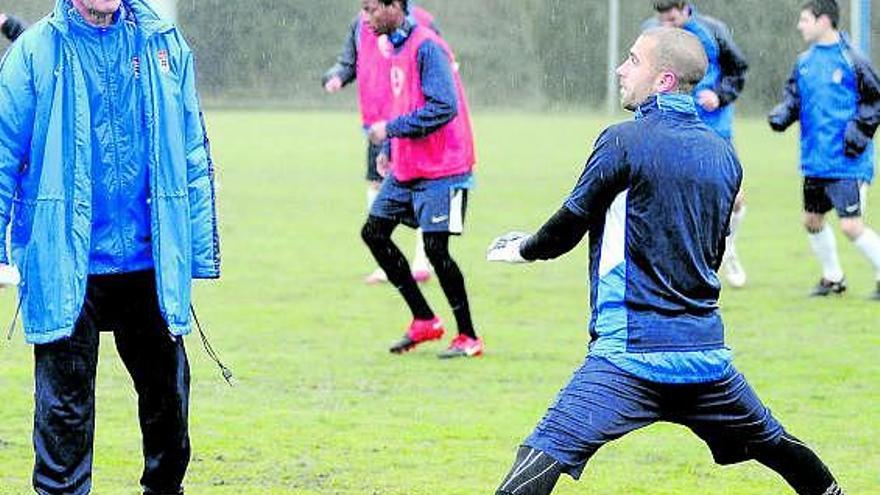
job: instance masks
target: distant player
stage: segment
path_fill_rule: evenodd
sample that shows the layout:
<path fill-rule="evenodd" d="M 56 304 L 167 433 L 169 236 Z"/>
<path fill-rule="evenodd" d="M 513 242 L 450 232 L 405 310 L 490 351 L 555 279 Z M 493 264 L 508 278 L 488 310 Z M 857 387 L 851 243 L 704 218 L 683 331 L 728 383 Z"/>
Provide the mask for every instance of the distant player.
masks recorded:
<path fill-rule="evenodd" d="M 13 42 L 18 38 L 20 34 L 24 32 L 27 27 L 25 23 L 16 17 L 2 12 L 0 12 L 0 31 L 9 41 Z"/>
<path fill-rule="evenodd" d="M 352 23 L 336 63 L 323 77 L 322 84 L 328 93 L 336 93 L 353 81 L 358 80 L 358 93 L 363 126 L 365 132 L 373 123 L 390 118 L 391 105 L 390 60 L 392 46 L 387 35 L 377 35 L 369 26 L 367 13 L 378 0 L 362 0 L 362 10 Z M 367 205 L 369 210 L 377 195 L 383 179 L 377 168 L 377 162 L 380 158 L 381 145 L 375 145 L 367 141 Z M 425 253 L 422 235 L 419 230 L 416 239 L 416 245 L 412 267 L 412 276 L 419 282 L 427 281 L 431 275 L 431 268 Z M 437 31 L 433 16 L 425 10 L 416 6 L 410 6 L 410 21 L 413 25 L 419 24 Z M 387 282 L 387 276 L 381 268 L 377 268 L 364 279 L 369 284 Z"/>
<path fill-rule="evenodd" d="M 721 21 L 698 13 L 693 3 L 681 0 L 652 0 L 658 18 L 646 26 L 661 24 L 665 26 L 681 28 L 694 34 L 699 38 L 707 54 L 709 64 L 706 74 L 694 90 L 698 112 L 701 118 L 722 137 L 733 146 L 733 123 L 736 101 L 744 87 L 748 65 L 742 52 L 734 41 L 728 27 Z M 744 198 L 742 191 L 737 197 L 731 221 L 722 269 L 729 284 L 733 287 L 743 287 L 746 282 L 746 273 L 737 255 L 735 243 L 737 233 L 746 213 Z"/>
<path fill-rule="evenodd" d="M 362 237 L 380 266 L 408 304 L 413 319 L 404 337 L 389 350 L 394 353 L 405 352 L 424 342 L 440 339 L 444 333 L 443 325 L 430 307 L 410 274 L 405 258 L 391 239 L 392 233 L 400 223 L 423 229 L 426 252 L 456 318 L 459 333 L 440 358 L 479 356 L 483 351 L 483 341 L 475 333 L 463 276 L 449 252 L 449 237 L 462 233 L 468 190 L 471 184 L 475 153 L 468 106 L 453 54 L 448 45 L 430 28 L 412 23 L 407 0 L 379 0 L 367 10 L 370 25 L 379 35 L 388 35 L 392 46 L 390 80 L 392 95 L 391 119 L 378 121 L 370 127 L 368 134 L 373 144 L 387 143 L 383 154 L 390 153 L 390 168 L 363 228 Z"/>
<path fill-rule="evenodd" d="M 781 132 L 800 119 L 801 137 L 801 168 L 803 176 L 804 224 L 809 234 L 810 242 L 823 270 L 822 278 L 812 292 L 813 297 L 844 293 L 847 288 L 843 270 L 839 261 L 834 233 L 825 221 L 825 214 L 834 209 L 840 220 L 840 228 L 875 268 L 877 285 L 871 298 L 880 301 L 880 237 L 863 223 L 867 186 L 874 176 L 874 148 L 872 139 L 880 121 L 880 80 L 867 59 L 851 47 L 837 28 L 840 16 L 838 4 L 833 0 L 817 0 L 804 3 L 797 28 L 811 47 L 799 57 L 784 90 L 784 100 L 770 114 L 769 121 L 773 130 Z"/>
<path fill-rule="evenodd" d="M 743 174 L 733 149 L 699 118 L 691 93 L 706 71 L 707 58 L 698 38 L 678 28 L 656 28 L 644 32 L 631 49 L 629 58 L 618 69 L 623 107 L 635 112 L 636 120 L 609 127 L 600 135 L 582 176 L 562 208 L 534 235 L 512 233 L 495 240 L 488 252 L 488 260 L 515 263 L 554 259 L 573 249 L 589 231 L 592 316 L 590 354 L 518 452 L 516 463 L 497 491 L 497 495 L 548 495 L 563 472 L 578 479 L 591 456 L 603 445 L 630 432 L 661 420 L 686 426 L 708 444 L 718 464 L 731 464 L 753 459 L 779 473 L 800 495 L 838 495 L 844 493 L 823 463 L 806 445 L 785 431 L 732 364 L 731 351 L 724 345 L 724 330 L 717 303 L 720 285 L 716 272 L 723 255 L 728 222 Z"/>

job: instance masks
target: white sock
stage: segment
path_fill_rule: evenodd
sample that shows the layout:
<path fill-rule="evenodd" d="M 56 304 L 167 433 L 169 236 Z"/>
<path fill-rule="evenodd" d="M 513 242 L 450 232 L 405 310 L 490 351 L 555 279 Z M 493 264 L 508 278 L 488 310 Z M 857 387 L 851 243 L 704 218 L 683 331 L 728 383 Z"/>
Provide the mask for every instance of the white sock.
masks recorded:
<path fill-rule="evenodd" d="M 837 250 L 836 239 L 831 228 L 826 224 L 820 232 L 816 234 L 809 234 L 810 243 L 814 251 L 822 266 L 823 272 L 823 277 L 827 280 L 833 282 L 840 282 L 844 276 L 842 268 L 839 261 Z"/>
<path fill-rule="evenodd" d="M 731 217 L 729 227 L 729 234 L 726 239 L 726 256 L 736 256 L 735 243 L 737 233 L 746 214 L 746 207 L 742 206 L 739 211 L 734 211 Z"/>
<path fill-rule="evenodd" d="M 372 205 L 377 197 L 379 192 L 379 190 L 372 187 L 373 186 L 368 186 L 367 193 L 367 211 L 371 210 Z"/>
<path fill-rule="evenodd" d="M 875 270 L 876 280 L 880 282 L 880 236 L 874 231 L 872 229 L 866 228 L 864 232 L 859 238 L 854 241 L 854 244 L 873 265 Z"/>
<path fill-rule="evenodd" d="M 430 270 L 430 264 L 426 255 L 424 246 L 423 231 L 420 229 L 416 229 L 416 240 L 412 265 L 413 269 L 420 270 Z"/>

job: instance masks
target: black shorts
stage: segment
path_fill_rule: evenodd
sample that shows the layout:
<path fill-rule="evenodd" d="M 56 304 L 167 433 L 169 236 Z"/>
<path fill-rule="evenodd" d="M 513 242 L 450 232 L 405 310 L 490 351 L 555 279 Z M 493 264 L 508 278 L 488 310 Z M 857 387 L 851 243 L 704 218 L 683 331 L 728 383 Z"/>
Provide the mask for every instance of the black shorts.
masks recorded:
<path fill-rule="evenodd" d="M 862 216 L 863 202 L 863 182 L 856 179 L 828 179 L 805 177 L 803 184 L 803 190 L 804 212 L 818 214 L 825 214 L 834 209 L 840 218 L 857 218 Z"/>
<path fill-rule="evenodd" d="M 376 160 L 381 151 L 382 147 L 381 145 L 375 145 L 368 141 L 367 144 L 367 156 L 366 179 L 372 182 L 381 182 L 384 178 L 378 173 Z"/>

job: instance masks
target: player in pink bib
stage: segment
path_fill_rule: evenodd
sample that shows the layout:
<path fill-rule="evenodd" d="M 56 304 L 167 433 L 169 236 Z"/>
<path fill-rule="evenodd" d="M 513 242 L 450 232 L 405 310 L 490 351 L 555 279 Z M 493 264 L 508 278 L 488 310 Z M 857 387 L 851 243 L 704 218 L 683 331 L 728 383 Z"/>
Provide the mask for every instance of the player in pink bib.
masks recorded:
<path fill-rule="evenodd" d="M 362 11 L 353 21 L 336 63 L 323 77 L 322 84 L 328 93 L 335 93 L 357 79 L 358 93 L 363 129 L 367 130 L 373 123 L 391 118 L 392 99 L 389 72 L 393 46 L 386 35 L 379 35 L 369 26 L 367 12 L 377 0 L 361 0 Z M 369 209 L 377 195 L 383 179 L 377 168 L 381 147 L 368 142 L 366 156 L 367 204 Z M 424 246 L 421 233 L 417 233 L 415 249 L 411 272 L 413 277 L 420 282 L 427 281 L 431 275 L 431 268 L 424 251 Z M 433 15 L 419 7 L 410 5 L 410 19 L 413 24 L 429 27 L 436 32 Z M 383 269 L 378 268 L 366 277 L 367 284 L 375 284 L 388 281 Z"/>
<path fill-rule="evenodd" d="M 472 321 L 463 275 L 448 250 L 450 236 L 461 234 L 475 158 L 474 146 L 468 107 L 454 57 L 447 43 L 434 31 L 413 22 L 407 14 L 408 0 L 377 0 L 367 12 L 370 25 L 377 34 L 387 36 L 392 47 L 388 77 L 391 93 L 391 118 L 373 123 L 368 132 L 371 143 L 383 146 L 382 155 L 388 155 L 388 172 L 362 231 L 362 237 L 380 266 L 403 297 L 412 313 L 413 319 L 403 338 L 390 348 L 392 353 L 403 353 L 424 342 L 440 339 L 444 333 L 443 324 L 430 307 L 408 271 L 407 262 L 390 237 L 400 223 L 423 229 L 426 252 L 455 316 L 459 333 L 438 357 L 445 358 L 480 356 L 483 351 L 483 342 L 476 334 Z"/>

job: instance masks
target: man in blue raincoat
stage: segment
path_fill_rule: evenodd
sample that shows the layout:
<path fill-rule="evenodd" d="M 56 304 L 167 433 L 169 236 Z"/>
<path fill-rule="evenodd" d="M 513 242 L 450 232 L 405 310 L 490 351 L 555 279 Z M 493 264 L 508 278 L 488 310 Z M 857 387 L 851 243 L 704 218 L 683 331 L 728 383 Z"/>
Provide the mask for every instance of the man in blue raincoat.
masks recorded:
<path fill-rule="evenodd" d="M 138 392 L 145 468 L 140 482 L 146 494 L 180 494 L 190 455 L 188 428 L 189 370 L 182 337 L 190 331 L 191 280 L 219 278 L 219 253 L 211 159 L 195 86 L 192 53 L 176 27 L 159 17 L 145 0 L 58 0 L 54 12 L 28 29 L 9 50 L 0 67 L 0 186 L 0 268 L 16 267 L 21 271 L 20 302 L 27 342 L 34 344 L 35 366 L 34 488 L 38 494 L 78 495 L 90 493 L 93 451 L 95 375 L 100 331 L 114 331 L 116 346 Z M 6 225 L 11 224 L 11 253 L 6 253 Z"/>

